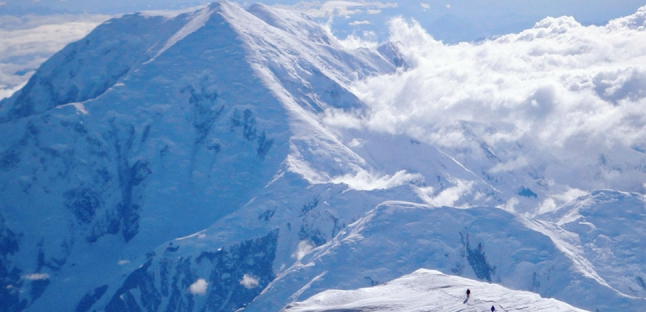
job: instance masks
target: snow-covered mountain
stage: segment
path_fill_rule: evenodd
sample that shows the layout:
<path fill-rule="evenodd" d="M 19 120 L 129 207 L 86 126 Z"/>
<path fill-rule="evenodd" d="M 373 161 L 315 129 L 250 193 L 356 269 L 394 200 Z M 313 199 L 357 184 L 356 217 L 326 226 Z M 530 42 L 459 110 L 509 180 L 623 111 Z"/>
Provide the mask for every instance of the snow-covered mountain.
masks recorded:
<path fill-rule="evenodd" d="M 439 271 L 420 269 L 410 274 L 378 286 L 349 291 L 329 290 L 316 295 L 302 302 L 290 304 L 284 311 L 491 311 L 491 306 L 497 311 L 583 311 L 553 299 L 545 299 L 534 293 L 510 290 L 501 286 L 443 274 Z M 465 288 L 471 293 L 467 299 Z"/>
<path fill-rule="evenodd" d="M 495 170 L 516 153 L 527 153 L 538 146 L 489 146 L 480 134 L 497 130 L 471 121 L 458 124 L 470 140 L 463 149 L 443 147 L 407 134 L 392 134 L 341 124 L 372 113 L 357 94 L 355 83 L 373 77 L 401 74 L 418 65 L 393 43 L 350 49 L 303 13 L 260 5 L 245 8 L 223 1 L 185 12 L 147 12 L 119 17 L 105 22 L 80 41 L 70 44 L 43 64 L 24 88 L 0 103 L 0 294 L 3 311 L 133 311 L 275 311 L 329 289 L 354 289 L 378 285 L 416 271 L 422 283 L 430 272 L 416 270 L 425 268 L 561 300 L 584 309 L 635 311 L 646 305 L 646 270 L 641 265 L 646 257 L 640 242 L 644 239 L 645 200 L 642 194 L 622 190 L 593 190 L 601 182 L 576 184 L 574 200 L 552 199 L 559 207 L 538 209 L 568 182 L 541 164 L 514 170 Z M 496 296 L 549 307 L 570 307 L 492 285 Z M 633 185 L 646 174 L 633 166 L 625 171 L 630 181 L 610 185 Z M 454 277 L 440 277 L 452 285 L 486 288 L 483 284 Z M 639 164 L 641 152 L 632 149 L 632 154 L 616 158 Z"/>

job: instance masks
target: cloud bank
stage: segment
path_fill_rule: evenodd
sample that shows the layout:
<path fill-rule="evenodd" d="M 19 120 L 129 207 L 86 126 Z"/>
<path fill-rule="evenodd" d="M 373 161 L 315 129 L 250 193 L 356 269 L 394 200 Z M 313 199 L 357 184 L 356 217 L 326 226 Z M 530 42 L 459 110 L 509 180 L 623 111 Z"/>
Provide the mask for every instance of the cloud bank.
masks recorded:
<path fill-rule="evenodd" d="M 331 125 L 359 125 L 374 131 L 390 133 L 405 133 L 418 139 L 458 153 L 469 149 L 494 155 L 499 163 L 488 170 L 493 173 L 517 170 L 527 166 L 555 160 L 563 164 L 585 166 L 601 162 L 632 163 L 627 167 L 642 165 L 646 144 L 646 6 L 632 15 L 613 20 L 604 26 L 583 26 L 571 17 L 545 18 L 529 30 L 480 42 L 448 45 L 434 39 L 417 23 L 398 18 L 392 19 L 390 41 L 396 43 L 409 65 L 409 69 L 357 82 L 352 88 L 354 93 L 370 107 L 368 117 L 356 117 L 329 111 L 327 121 Z"/>
<path fill-rule="evenodd" d="M 0 22 L 0 99 L 10 96 L 22 86 L 39 66 L 48 58 L 69 43 L 85 36 L 101 22 L 109 17 L 104 15 L 54 15 L 52 16 L 29 16 L 21 17 L 3 16 Z"/>
<path fill-rule="evenodd" d="M 423 181 L 423 177 L 418 174 L 413 174 L 409 173 L 404 170 L 399 171 L 392 175 L 376 175 L 366 171 L 362 170 L 355 173 L 350 173 L 345 175 L 332 178 L 330 182 L 337 184 L 342 183 L 346 184 L 350 189 L 367 191 L 372 190 L 387 189 L 410 183 L 417 181 Z"/>

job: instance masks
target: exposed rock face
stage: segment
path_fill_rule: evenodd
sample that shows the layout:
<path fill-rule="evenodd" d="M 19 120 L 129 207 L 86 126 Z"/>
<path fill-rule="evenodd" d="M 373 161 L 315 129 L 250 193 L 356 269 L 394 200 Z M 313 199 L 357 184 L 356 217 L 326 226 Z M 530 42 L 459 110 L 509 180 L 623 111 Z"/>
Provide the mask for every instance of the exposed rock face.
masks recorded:
<path fill-rule="evenodd" d="M 103 310 L 108 311 L 232 311 L 243 307 L 254 299 L 275 277 L 272 267 L 275 255 L 279 231 L 276 230 L 263 237 L 247 241 L 214 251 L 203 251 L 195 257 L 176 257 L 177 249 L 169 246 L 163 255 L 154 255 L 143 265 L 128 275 L 121 286 L 114 293 Z M 84 297 L 77 306 L 77 311 L 81 311 L 100 299 L 105 290 L 99 287 L 92 295 Z M 191 286 L 202 279 L 204 285 L 202 289 L 195 289 Z M 195 296 L 206 296 L 198 300 Z"/>

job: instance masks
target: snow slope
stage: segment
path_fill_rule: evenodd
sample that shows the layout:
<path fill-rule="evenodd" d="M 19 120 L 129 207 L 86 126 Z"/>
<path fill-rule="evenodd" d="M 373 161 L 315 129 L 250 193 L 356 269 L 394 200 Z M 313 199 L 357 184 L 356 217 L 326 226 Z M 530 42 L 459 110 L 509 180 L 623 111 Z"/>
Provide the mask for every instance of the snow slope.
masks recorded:
<path fill-rule="evenodd" d="M 355 108 L 362 104 L 339 83 L 348 81 L 348 72 L 394 71 L 395 67 L 373 50 L 354 54 L 294 36 L 268 24 L 234 4 L 218 2 L 203 8 L 174 15 L 134 14 L 107 21 L 81 40 L 71 44 L 43 64 L 25 87 L 0 103 L 0 127 L 3 134 L 0 178 L 3 236 L 3 301 L 13 310 L 43 310 L 54 304 L 64 310 L 88 306 L 88 300 L 116 292 L 121 277 L 145 264 L 152 250 L 169 241 L 200 231 L 253 199 L 299 148 L 310 153 L 309 144 L 322 144 L 346 160 L 340 167 L 333 158 L 317 158 L 332 172 L 346 173 L 351 165 L 362 161 L 321 127 L 312 113 L 328 107 Z M 231 247 L 246 239 L 249 233 L 244 233 L 226 242 Z M 270 228 L 258 237 L 274 237 Z"/>
<path fill-rule="evenodd" d="M 610 286 L 629 296 L 642 297 L 646 295 L 646 286 L 643 281 L 646 276 L 646 270 L 642 265 L 646 259 L 646 251 L 641 246 L 646 227 L 646 202 L 642 194 L 621 192 L 608 190 L 598 190 L 575 200 L 556 211 L 541 215 L 538 219 L 551 223 L 553 229 L 560 233 L 561 237 L 572 237 L 575 241 L 576 251 L 593 265 L 596 271 Z"/>
<path fill-rule="evenodd" d="M 384 202 L 345 229 L 330 242 L 314 250 L 277 277 L 250 306 L 255 310 L 279 310 L 283 301 L 299 301 L 330 288 L 343 289 L 354 289 L 383 283 L 412 272 L 421 267 L 438 270 L 444 273 L 500 284 L 510 289 L 529 290 L 548 298 L 553 298 L 592 310 L 635 309 L 645 303 L 643 299 L 623 294 L 612 288 L 593 270 L 583 266 L 570 257 L 552 237 L 526 226 L 527 219 L 495 208 L 481 208 L 459 209 L 444 207 L 435 207 L 405 202 Z"/>
<path fill-rule="evenodd" d="M 420 269 L 408 275 L 393 280 L 385 284 L 377 286 L 348 291 L 328 290 L 301 302 L 297 302 L 289 305 L 283 311 L 402 311 L 490 311 L 492 306 L 498 311 L 585 311 L 553 299 L 545 299 L 534 293 L 510 290 L 498 285 L 485 283 L 448 275 L 432 270 Z M 471 295 L 466 299 L 466 289 L 471 290 Z"/>

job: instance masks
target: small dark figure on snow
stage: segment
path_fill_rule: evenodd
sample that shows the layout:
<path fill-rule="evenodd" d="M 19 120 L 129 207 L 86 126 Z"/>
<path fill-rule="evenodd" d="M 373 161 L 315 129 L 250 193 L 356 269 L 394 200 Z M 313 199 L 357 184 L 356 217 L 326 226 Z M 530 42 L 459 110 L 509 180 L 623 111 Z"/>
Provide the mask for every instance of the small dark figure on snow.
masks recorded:
<path fill-rule="evenodd" d="M 496 310 L 494 306 L 491 307 L 491 312 L 495 312 Z"/>
<path fill-rule="evenodd" d="M 470 289 L 467 289 L 466 292 L 466 296 L 467 294 L 465 301 L 464 299 L 463 304 L 466 304 L 468 302 L 470 295 L 471 292 Z"/>

